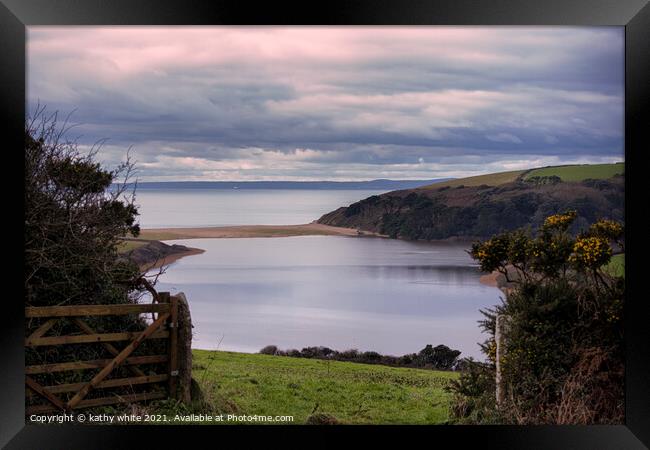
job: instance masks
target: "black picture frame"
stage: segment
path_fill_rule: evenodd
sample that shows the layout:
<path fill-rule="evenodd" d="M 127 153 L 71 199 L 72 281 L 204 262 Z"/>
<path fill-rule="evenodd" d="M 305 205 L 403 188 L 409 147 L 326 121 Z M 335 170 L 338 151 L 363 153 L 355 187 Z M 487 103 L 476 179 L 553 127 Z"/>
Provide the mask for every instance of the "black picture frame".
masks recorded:
<path fill-rule="evenodd" d="M 240 426 L 220 427 L 184 427 L 48 425 L 24 424 L 24 306 L 18 299 L 21 294 L 4 295 L 0 346 L 2 357 L 0 364 L 0 445 L 15 448 L 132 448 L 137 440 L 151 448 L 184 445 L 225 445 L 226 438 L 236 438 L 238 445 L 244 445 L 252 435 L 266 439 L 279 438 L 283 447 L 289 440 L 314 446 L 312 433 L 319 432 L 318 444 L 339 441 L 346 435 L 370 430 L 374 440 L 392 436 L 414 445 L 430 445 L 450 440 L 454 446 L 467 444 L 489 448 L 574 449 L 633 449 L 650 447 L 650 335 L 648 299 L 644 292 L 641 258 L 647 248 L 648 200 L 644 198 L 644 152 L 650 152 L 648 139 L 650 94 L 650 7 L 647 0 L 545 0 L 450 0 L 446 1 L 418 0 L 334 0 L 316 3 L 252 2 L 248 0 L 138 0 L 0 0 L 0 120 L 5 130 L 1 140 L 6 173 L 19 177 L 20 157 L 24 136 L 26 59 L 25 54 L 25 26 L 36 25 L 172 25 L 178 24 L 247 25 L 522 25 L 625 26 L 626 59 L 625 92 L 626 252 L 626 414 L 625 426 L 500 426 L 314 427 L 305 426 L 273 427 Z M 18 274 L 6 276 L 5 281 L 20 287 Z M 23 226 L 17 211 L 15 216 L 16 234 Z M 20 264 L 11 263 L 5 269 L 20 271 Z M 17 251 L 5 259 L 20 257 Z M 16 164 L 6 161 L 9 156 L 16 159 Z M 414 441 L 416 435 L 424 440 L 419 444 Z"/>

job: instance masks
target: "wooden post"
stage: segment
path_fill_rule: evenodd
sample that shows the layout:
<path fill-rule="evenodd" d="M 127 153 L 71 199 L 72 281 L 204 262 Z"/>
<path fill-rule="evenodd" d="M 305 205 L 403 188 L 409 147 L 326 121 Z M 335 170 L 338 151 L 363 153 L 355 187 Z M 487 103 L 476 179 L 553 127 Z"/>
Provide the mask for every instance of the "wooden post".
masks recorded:
<path fill-rule="evenodd" d="M 170 305 L 170 293 L 168 292 L 161 292 L 157 294 L 157 300 L 159 304 Z M 156 298 L 154 298 L 154 301 L 156 301 Z M 153 313 L 152 315 L 152 321 L 153 319 Z M 170 313 L 171 315 L 171 310 Z"/>
<path fill-rule="evenodd" d="M 502 406 L 505 396 L 505 390 L 503 384 L 501 369 L 502 362 L 501 361 L 505 351 L 504 329 L 505 325 L 505 316 L 501 315 L 497 315 L 496 320 L 495 331 L 496 353 L 496 376 L 495 374 L 496 382 L 496 402 L 498 407 Z"/>
<path fill-rule="evenodd" d="M 175 399 L 178 398 L 177 391 L 177 381 L 179 373 L 178 366 L 178 298 L 174 296 L 170 298 L 171 306 L 171 312 L 169 324 L 170 330 L 170 340 L 169 371 L 169 391 L 170 397 Z"/>
<path fill-rule="evenodd" d="M 177 321 L 178 325 L 177 352 L 177 366 L 179 374 L 177 384 L 178 399 L 187 404 L 191 403 L 192 397 L 192 350 L 191 346 L 192 338 L 192 324 L 189 306 L 188 302 L 184 294 L 181 292 L 174 297 L 177 301 Z"/>

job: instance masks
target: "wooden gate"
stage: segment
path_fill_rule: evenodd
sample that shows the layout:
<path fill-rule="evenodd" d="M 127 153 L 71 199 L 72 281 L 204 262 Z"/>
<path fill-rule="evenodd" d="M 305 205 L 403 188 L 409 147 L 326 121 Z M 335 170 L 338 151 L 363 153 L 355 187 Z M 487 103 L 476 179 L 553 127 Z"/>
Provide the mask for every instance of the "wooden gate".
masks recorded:
<path fill-rule="evenodd" d="M 112 358 L 62 362 L 25 366 L 26 395 L 28 399 L 42 398 L 47 402 L 26 407 L 26 414 L 36 414 L 63 411 L 121 403 L 127 403 L 171 397 L 176 398 L 176 382 L 178 374 L 178 329 L 178 299 L 166 293 L 159 293 L 160 303 L 143 304 L 87 305 L 36 307 L 25 307 L 25 316 L 27 320 L 38 318 L 42 324 L 26 338 L 25 344 L 27 348 L 76 344 L 100 344 Z M 131 332 L 98 333 L 82 319 L 88 317 L 135 314 L 152 313 L 152 321 L 143 331 Z M 34 379 L 34 375 L 70 371 L 83 371 L 98 370 L 89 380 L 76 383 L 45 385 Z M 167 341 L 165 354 L 156 354 L 132 356 L 133 352 L 147 339 L 163 339 Z M 47 336 L 48 331 L 62 319 L 79 328 L 80 334 Z M 118 367 L 125 367 L 132 376 L 113 378 Z M 98 390 L 107 391 L 112 395 L 92 398 L 87 398 L 90 393 Z M 146 373 L 141 369 L 145 365 L 149 367 L 165 367 L 165 369 Z M 120 350 L 111 343 L 128 342 Z M 123 391 L 130 388 L 132 392 L 127 394 Z M 133 392 L 136 385 L 139 392 Z M 110 393 L 117 389 L 120 393 Z M 58 394 L 65 394 L 65 399 Z"/>

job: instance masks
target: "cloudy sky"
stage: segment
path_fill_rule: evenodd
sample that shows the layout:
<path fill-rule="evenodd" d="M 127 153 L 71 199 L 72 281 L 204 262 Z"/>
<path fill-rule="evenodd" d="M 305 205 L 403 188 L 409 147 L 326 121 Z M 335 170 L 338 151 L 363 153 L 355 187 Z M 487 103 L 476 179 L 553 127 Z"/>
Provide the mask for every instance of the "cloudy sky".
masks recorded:
<path fill-rule="evenodd" d="M 194 180 L 305 180 L 422 179 L 465 176 L 553 164 L 623 161 L 624 35 L 622 27 L 575 28 L 553 27 L 75 27 L 28 27 L 28 106 L 32 112 L 37 102 L 64 115 L 74 110 L 71 121 L 77 125 L 68 134 L 86 149 L 98 140 L 109 138 L 98 155 L 109 168 L 124 159 L 129 146 L 141 181 Z"/>

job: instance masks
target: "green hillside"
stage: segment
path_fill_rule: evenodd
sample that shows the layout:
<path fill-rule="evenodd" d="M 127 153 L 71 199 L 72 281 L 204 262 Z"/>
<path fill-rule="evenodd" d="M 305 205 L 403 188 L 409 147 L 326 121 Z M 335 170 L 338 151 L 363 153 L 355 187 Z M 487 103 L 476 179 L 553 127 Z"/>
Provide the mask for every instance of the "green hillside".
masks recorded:
<path fill-rule="evenodd" d="M 117 250 L 119 254 L 125 254 L 142 246 L 147 245 L 147 241 L 143 240 L 123 240 L 117 245 Z"/>
<path fill-rule="evenodd" d="M 194 350 L 193 377 L 197 380 L 213 411 L 202 411 L 209 414 L 266 415 L 294 415 L 294 424 L 304 424 L 313 412 L 327 414 L 346 424 L 439 424 L 448 421 L 448 406 L 452 395 L 442 389 L 449 381 L 457 377 L 458 373 L 322 360 L 217 351 Z"/>
<path fill-rule="evenodd" d="M 524 180 L 534 177 L 539 177 L 558 176 L 564 181 L 575 182 L 587 179 L 607 179 L 619 174 L 624 174 L 624 163 L 611 164 L 583 165 L 558 166 L 548 167 L 531 170 L 524 176 Z"/>
<path fill-rule="evenodd" d="M 420 189 L 437 189 L 446 186 L 452 187 L 465 186 L 471 187 L 472 186 L 482 186 L 480 185 L 495 186 L 516 181 L 520 176 L 526 172 L 525 170 L 521 170 L 517 171 L 510 171 L 469 177 L 446 181 L 439 182 L 419 188 Z"/>
<path fill-rule="evenodd" d="M 608 179 L 615 175 L 624 173 L 624 162 L 612 164 L 573 165 L 544 167 L 530 170 L 524 170 L 501 172 L 476 176 L 462 178 L 434 183 L 418 189 L 435 189 L 446 186 L 452 187 L 465 186 L 469 187 L 485 185 L 490 186 L 496 186 L 507 183 L 513 182 L 520 178 L 524 180 L 534 177 L 539 177 L 558 176 L 564 181 L 582 181 L 586 179 Z"/>
<path fill-rule="evenodd" d="M 611 260 L 607 266 L 606 266 L 605 270 L 615 276 L 620 276 L 625 277 L 625 254 L 618 254 L 613 256 L 612 256 Z"/>
<path fill-rule="evenodd" d="M 621 164 L 575 166 L 562 166 L 534 169 L 527 171 L 511 171 L 466 178 L 432 184 L 423 188 L 395 191 L 373 196 L 323 215 L 318 222 L 323 224 L 356 229 L 408 240 L 437 240 L 450 238 L 469 240 L 487 238 L 495 234 L 524 227 L 538 228 L 547 216 L 569 210 L 575 210 L 578 215 L 573 232 L 602 218 L 623 221 L 624 191 L 624 177 L 615 175 L 623 172 L 624 168 Z"/>

